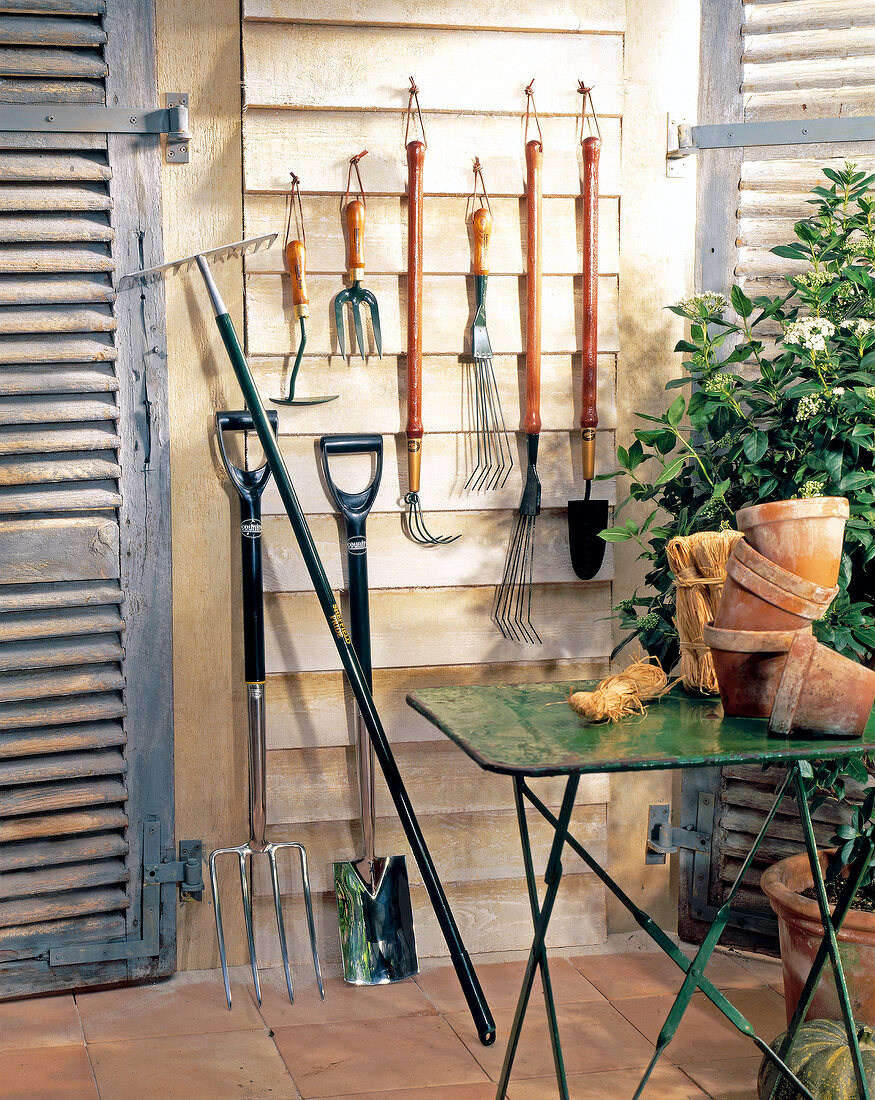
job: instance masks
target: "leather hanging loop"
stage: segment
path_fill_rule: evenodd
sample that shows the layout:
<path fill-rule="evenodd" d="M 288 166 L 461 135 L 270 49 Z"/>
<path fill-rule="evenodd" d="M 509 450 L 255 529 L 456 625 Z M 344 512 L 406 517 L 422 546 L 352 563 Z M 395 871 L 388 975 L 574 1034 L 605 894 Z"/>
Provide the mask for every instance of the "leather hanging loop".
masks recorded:
<path fill-rule="evenodd" d="M 355 171 L 358 183 L 358 192 L 363 207 L 366 207 L 366 200 L 359 168 L 358 163 L 363 157 L 367 155 L 368 151 L 366 149 L 350 158 L 348 172 L 348 176 L 345 195 L 343 204 L 344 208 L 349 204 L 350 198 L 349 198 L 351 179 L 353 168 Z"/>
<path fill-rule="evenodd" d="M 483 177 L 483 170 L 479 157 L 475 157 L 473 168 L 474 180 L 474 185 L 472 195 L 472 206 L 476 205 L 477 199 L 477 189 L 479 184 L 483 199 L 491 215 L 491 205 L 487 194 Z"/>
<path fill-rule="evenodd" d="M 406 110 L 405 131 L 404 143 L 406 148 L 408 141 L 410 123 L 413 116 L 413 106 L 415 102 L 416 113 L 422 138 L 423 147 L 427 149 L 427 142 L 418 96 L 419 89 L 415 82 L 413 77 L 411 76 L 408 102 Z"/>
<path fill-rule="evenodd" d="M 581 145 L 584 141 L 584 127 L 592 134 L 592 125 L 588 120 L 586 109 L 587 98 L 589 98 L 590 112 L 590 116 L 595 126 L 596 135 L 600 141 L 601 139 L 600 129 L 597 114 L 594 107 L 592 96 L 593 86 L 586 86 L 583 80 L 578 80 L 578 93 L 582 95 L 581 124 Z"/>
<path fill-rule="evenodd" d="M 288 198 L 286 227 L 284 244 L 287 249 L 291 239 L 291 223 L 294 203 L 297 195 L 298 218 L 302 243 L 306 246 L 306 239 L 299 178 L 295 173 L 291 171 L 291 187 Z"/>
<path fill-rule="evenodd" d="M 543 139 L 537 112 L 534 101 L 533 87 L 534 79 L 525 87 L 526 101 L 526 109 L 524 139 L 524 144 L 528 143 L 528 131 L 530 115 L 533 117 L 538 133 L 538 138 L 541 152 L 543 152 Z"/>

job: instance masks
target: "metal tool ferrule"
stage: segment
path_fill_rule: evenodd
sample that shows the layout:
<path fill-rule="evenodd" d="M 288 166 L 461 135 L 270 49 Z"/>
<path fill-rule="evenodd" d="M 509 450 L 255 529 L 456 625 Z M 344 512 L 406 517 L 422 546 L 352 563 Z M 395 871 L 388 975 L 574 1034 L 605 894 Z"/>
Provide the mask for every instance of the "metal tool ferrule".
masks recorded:
<path fill-rule="evenodd" d="M 365 267 L 355 267 L 348 269 L 349 278 L 354 282 L 361 282 L 364 276 L 365 271 Z"/>
<path fill-rule="evenodd" d="M 309 317 L 310 313 L 308 304 L 302 303 L 293 306 L 293 314 L 295 319 L 298 320 Z"/>

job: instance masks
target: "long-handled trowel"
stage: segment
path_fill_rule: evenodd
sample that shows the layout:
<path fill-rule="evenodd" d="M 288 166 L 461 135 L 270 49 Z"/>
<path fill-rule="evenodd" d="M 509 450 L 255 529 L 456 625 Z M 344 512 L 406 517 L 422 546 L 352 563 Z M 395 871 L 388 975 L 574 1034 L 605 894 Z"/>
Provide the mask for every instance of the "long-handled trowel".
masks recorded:
<path fill-rule="evenodd" d="M 345 982 L 357 985 L 377 985 L 401 980 L 418 973 L 413 917 L 405 855 L 382 857 L 375 856 L 374 751 L 360 712 L 356 707 L 356 752 L 364 854 L 361 860 L 334 862 L 334 872 Z M 322 465 L 328 489 L 345 523 L 349 591 L 351 639 L 370 688 L 372 683 L 367 561 L 366 520 L 377 495 L 382 473 L 383 444 L 381 435 L 333 435 L 320 438 Z M 330 471 L 330 457 L 357 454 L 370 455 L 376 458 L 372 478 L 364 490 L 353 492 L 339 488 Z"/>

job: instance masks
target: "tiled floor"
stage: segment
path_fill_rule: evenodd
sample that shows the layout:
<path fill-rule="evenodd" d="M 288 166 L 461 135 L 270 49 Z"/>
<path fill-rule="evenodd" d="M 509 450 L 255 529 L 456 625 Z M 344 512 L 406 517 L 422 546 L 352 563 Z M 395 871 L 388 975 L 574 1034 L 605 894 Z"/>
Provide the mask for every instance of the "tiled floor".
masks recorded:
<path fill-rule="evenodd" d="M 257 1008 L 242 968 L 234 972 L 233 1011 L 227 1012 L 219 972 L 187 973 L 156 985 L 43 997 L 0 1003 L 0 1097 L 9 1100 L 289 1100 L 329 1097 L 351 1100 L 492 1100 L 524 964 L 495 963 L 476 967 L 499 1030 L 497 1044 L 485 1048 L 479 1043 L 452 968 L 426 970 L 415 979 L 394 986 L 354 988 L 329 978 L 323 1004 L 313 986 L 299 985 L 294 1006 L 288 1003 L 281 971 L 263 972 L 263 1006 Z M 621 1100 L 632 1095 L 679 983 L 679 971 L 664 955 L 635 952 L 551 960 L 551 973 L 572 1100 Z M 653 1100 L 754 1100 L 759 1057 L 752 1046 L 698 994 L 644 1095 Z M 706 972 L 768 1040 L 785 1026 L 779 964 L 737 953 L 718 952 Z M 545 1014 L 537 983 L 508 1091 L 509 1100 L 550 1100 L 557 1095 Z"/>

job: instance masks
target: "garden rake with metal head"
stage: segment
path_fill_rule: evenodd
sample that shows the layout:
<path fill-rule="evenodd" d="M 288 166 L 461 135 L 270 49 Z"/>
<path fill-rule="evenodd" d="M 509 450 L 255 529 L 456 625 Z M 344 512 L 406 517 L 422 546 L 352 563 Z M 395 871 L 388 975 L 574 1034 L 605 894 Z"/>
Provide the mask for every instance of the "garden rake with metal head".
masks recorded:
<path fill-rule="evenodd" d="M 369 309 L 376 351 L 380 358 L 382 351 L 381 330 L 378 303 L 373 293 L 362 287 L 361 282 L 365 272 L 364 251 L 364 232 L 366 204 L 358 163 L 368 153 L 364 150 L 350 159 L 345 200 L 345 213 L 348 237 L 348 273 L 352 285 L 336 295 L 334 303 L 335 324 L 340 354 L 345 357 L 344 306 L 350 303 L 359 354 L 365 359 L 365 341 L 360 306 L 364 303 Z M 360 198 L 349 200 L 349 191 L 353 167 L 358 179 Z"/>
<path fill-rule="evenodd" d="M 514 465 L 511 444 L 505 421 L 493 366 L 493 354 L 486 324 L 485 301 L 487 281 L 489 273 L 488 246 L 493 222 L 490 203 L 485 188 L 480 160 L 476 158 L 474 164 L 474 190 L 472 204 L 476 206 L 478 179 L 485 205 L 478 206 L 472 216 L 474 235 L 475 314 L 472 325 L 471 335 L 474 364 L 474 420 L 476 443 L 476 462 L 465 487 L 472 490 L 499 488 L 504 485 Z"/>
<path fill-rule="evenodd" d="M 285 510 L 334 645 L 370 737 L 388 789 L 406 837 L 411 848 L 436 919 L 442 933 L 481 1042 L 487 1046 L 495 1041 L 496 1026 L 466 949 L 412 805 L 366 679 L 330 585 L 282 455 L 231 318 L 211 273 L 208 260 L 215 255 L 229 256 L 274 241 L 276 234 L 209 251 L 157 268 L 124 276 L 118 288 L 140 281 L 150 281 L 164 273 L 196 263 L 207 289 L 221 338 Z"/>
<path fill-rule="evenodd" d="M 277 853 L 285 849 L 296 850 L 300 860 L 304 902 L 309 931 L 310 945 L 318 986 L 324 1000 L 324 993 L 316 943 L 306 852 L 302 844 L 290 841 L 274 842 L 266 840 L 266 739 L 265 716 L 265 657 L 261 533 L 261 496 L 271 476 L 270 468 L 266 462 L 254 469 L 240 468 L 229 459 L 225 443 L 225 432 L 252 432 L 253 425 L 250 413 L 244 411 L 216 413 L 217 439 L 222 460 L 240 498 L 244 657 L 248 716 L 250 839 L 244 844 L 216 849 L 209 855 L 209 870 L 221 964 L 228 1007 L 231 1008 L 231 995 L 218 885 L 217 860 L 222 855 L 235 855 L 239 862 L 239 872 L 250 961 L 257 1002 L 262 1004 L 253 931 L 252 904 L 247 876 L 247 857 L 251 862 L 257 854 L 266 854 L 268 858 L 280 948 L 290 1003 L 294 1002 L 277 864 Z M 277 412 L 267 414 L 272 428 L 277 431 Z"/>

